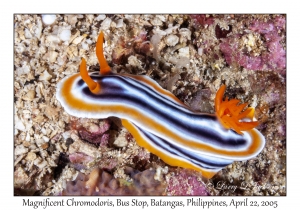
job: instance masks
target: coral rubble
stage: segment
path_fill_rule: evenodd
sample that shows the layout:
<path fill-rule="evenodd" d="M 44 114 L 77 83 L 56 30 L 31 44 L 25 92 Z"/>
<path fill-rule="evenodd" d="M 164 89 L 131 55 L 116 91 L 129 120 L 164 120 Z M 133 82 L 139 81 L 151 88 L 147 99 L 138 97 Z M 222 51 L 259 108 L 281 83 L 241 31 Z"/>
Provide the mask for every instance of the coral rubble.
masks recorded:
<path fill-rule="evenodd" d="M 72 181 L 67 182 L 66 187 L 67 188 L 62 191 L 62 195 L 125 195 L 163 195 L 165 190 L 164 183 L 154 180 L 155 170 L 148 170 L 134 174 L 132 177 L 132 181 L 128 181 L 120 179 L 115 179 L 112 175 L 105 171 L 95 168 L 90 174 L 86 175 L 79 173 L 76 179 Z"/>

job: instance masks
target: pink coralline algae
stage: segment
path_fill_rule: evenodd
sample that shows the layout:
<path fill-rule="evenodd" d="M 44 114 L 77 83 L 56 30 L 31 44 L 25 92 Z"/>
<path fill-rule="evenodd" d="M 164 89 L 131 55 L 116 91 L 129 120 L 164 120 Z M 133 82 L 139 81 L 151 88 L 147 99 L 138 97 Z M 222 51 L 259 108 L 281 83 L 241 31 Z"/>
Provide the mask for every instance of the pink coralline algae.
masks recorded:
<path fill-rule="evenodd" d="M 93 160 L 93 158 L 83 153 L 72 153 L 74 154 L 70 154 L 69 157 L 70 161 L 73 163 L 85 163 L 89 162 Z"/>
<path fill-rule="evenodd" d="M 168 183 L 168 188 L 167 190 L 169 195 L 183 196 L 187 195 L 196 196 L 208 196 L 209 194 L 204 183 L 203 182 L 199 180 L 199 174 L 193 173 L 192 171 L 184 169 L 178 169 L 178 170 L 175 175 L 171 177 Z"/>
<path fill-rule="evenodd" d="M 83 153 L 74 153 L 69 155 L 69 159 L 70 161 L 77 170 L 85 169 L 86 168 L 86 164 L 94 160 L 94 158 L 90 156 Z"/>
<path fill-rule="evenodd" d="M 189 16 L 192 18 L 190 19 L 194 20 L 194 24 L 197 28 L 199 25 L 203 26 L 208 25 L 212 25 L 214 22 L 213 16 L 212 18 L 210 15 L 202 14 L 193 14 Z"/>
<path fill-rule="evenodd" d="M 223 41 L 220 45 L 220 49 L 223 53 L 227 63 L 230 65 L 237 64 L 251 70 L 273 70 L 277 71 L 283 75 L 285 74 L 286 62 L 286 52 L 281 43 L 283 38 L 277 33 L 281 30 L 285 30 L 285 18 L 279 16 L 272 21 L 264 22 L 255 20 L 250 23 L 249 29 L 247 34 L 236 34 L 222 40 Z"/>
<path fill-rule="evenodd" d="M 109 131 L 110 125 L 109 121 L 105 120 L 99 125 L 101 126 L 94 125 L 92 129 L 87 129 L 83 127 L 80 127 L 77 129 L 79 134 L 81 138 L 91 143 L 98 144 L 100 144 L 101 147 L 106 146 L 107 146 L 109 138 L 109 134 L 104 132 Z"/>

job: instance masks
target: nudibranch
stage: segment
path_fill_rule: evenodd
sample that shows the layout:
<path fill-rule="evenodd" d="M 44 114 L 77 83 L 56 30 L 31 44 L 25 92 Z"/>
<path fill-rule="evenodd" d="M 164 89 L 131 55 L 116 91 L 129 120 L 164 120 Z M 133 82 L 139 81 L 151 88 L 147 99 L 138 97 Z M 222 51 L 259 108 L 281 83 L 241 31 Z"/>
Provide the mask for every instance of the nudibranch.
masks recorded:
<path fill-rule="evenodd" d="M 216 95 L 215 103 L 216 115 L 194 112 L 170 92 L 165 90 L 149 77 L 126 74 L 112 73 L 103 55 L 103 43 L 104 35 L 101 31 L 96 44 L 96 52 L 100 65 L 100 72 L 87 73 L 86 60 L 82 59 L 79 73 L 66 77 L 58 83 L 56 97 L 68 114 L 83 118 L 105 118 L 113 116 L 120 118 L 122 123 L 135 138 L 138 144 L 159 157 L 169 165 L 193 169 L 201 172 L 204 177 L 210 178 L 217 172 L 234 161 L 240 161 L 252 158 L 259 154 L 265 145 L 265 137 L 255 128 L 259 123 L 253 120 L 254 108 L 245 108 L 248 104 L 240 104 L 239 99 L 223 100 L 225 85 L 221 86 Z"/>

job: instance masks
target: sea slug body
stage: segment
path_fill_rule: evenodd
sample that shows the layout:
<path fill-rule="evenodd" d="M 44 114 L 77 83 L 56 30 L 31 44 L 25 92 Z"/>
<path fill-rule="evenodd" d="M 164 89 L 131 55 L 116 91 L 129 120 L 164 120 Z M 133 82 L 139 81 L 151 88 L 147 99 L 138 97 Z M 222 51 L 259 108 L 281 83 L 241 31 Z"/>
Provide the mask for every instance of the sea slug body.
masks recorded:
<path fill-rule="evenodd" d="M 226 86 L 221 87 L 216 96 L 216 115 L 194 112 L 190 110 L 187 106 L 168 91 L 160 87 L 157 83 L 147 76 L 140 76 L 112 73 L 103 55 L 103 35 L 101 31 L 96 46 L 96 53 L 101 67 L 100 72 L 87 73 L 86 64 L 84 58 L 80 66 L 80 73 L 66 77 L 58 83 L 56 96 L 66 112 L 73 116 L 85 118 L 104 118 L 115 116 L 121 119 L 123 124 L 135 138 L 138 144 L 158 156 L 170 165 L 194 169 L 202 172 L 203 176 L 210 178 L 221 169 L 234 161 L 245 160 L 255 157 L 263 148 L 265 144 L 265 139 L 261 133 L 253 127 L 258 125 L 258 121 L 251 121 L 255 109 L 249 108 L 242 112 L 247 104 L 238 105 L 239 101 L 235 99 L 222 101 Z"/>

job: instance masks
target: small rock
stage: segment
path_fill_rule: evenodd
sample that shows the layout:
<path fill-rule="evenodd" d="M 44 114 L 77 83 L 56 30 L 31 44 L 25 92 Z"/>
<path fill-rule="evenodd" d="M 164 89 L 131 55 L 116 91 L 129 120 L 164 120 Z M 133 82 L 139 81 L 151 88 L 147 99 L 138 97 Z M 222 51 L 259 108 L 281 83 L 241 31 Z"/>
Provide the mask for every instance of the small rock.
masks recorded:
<path fill-rule="evenodd" d="M 127 146 L 128 142 L 126 138 L 126 131 L 124 130 L 122 131 L 121 131 L 119 136 L 117 136 L 113 144 L 114 144 L 114 146 L 121 148 Z M 111 134 L 113 133 L 112 131 Z M 112 134 L 111 136 L 113 136 Z"/>
<path fill-rule="evenodd" d="M 46 149 L 50 146 L 49 145 L 47 142 L 43 144 L 42 143 L 41 148 L 45 150 Z"/>
<path fill-rule="evenodd" d="M 30 161 L 34 161 L 37 157 L 35 153 L 33 152 L 29 152 L 26 157 L 26 160 Z"/>
<path fill-rule="evenodd" d="M 87 50 L 89 49 L 89 46 L 86 41 L 85 41 L 81 43 L 82 49 Z"/>
<path fill-rule="evenodd" d="M 67 131 L 63 133 L 62 134 L 63 137 L 66 141 L 69 137 L 70 138 L 71 133 L 69 132 L 71 131 Z"/>
<path fill-rule="evenodd" d="M 39 137 L 35 137 L 35 140 L 36 144 L 40 146 L 41 145 L 45 143 L 44 139 L 43 139 Z"/>
<path fill-rule="evenodd" d="M 29 131 L 26 135 L 25 141 L 29 143 L 30 141 L 30 136 Z M 24 144 L 24 146 L 25 146 L 25 145 Z"/>
<path fill-rule="evenodd" d="M 80 36 L 74 39 L 72 43 L 76 45 L 80 43 L 86 36 L 87 35 L 84 35 Z"/>
<path fill-rule="evenodd" d="M 46 161 L 41 159 L 42 158 L 38 158 L 34 160 L 34 165 L 35 165 L 41 169 L 44 168 L 47 164 L 47 162 Z"/>
<path fill-rule="evenodd" d="M 54 160 L 50 158 L 46 158 L 46 159 L 48 163 L 51 167 L 57 167 L 57 165 Z"/>
<path fill-rule="evenodd" d="M 134 67 L 137 67 L 141 69 L 142 67 L 139 60 L 138 60 L 136 56 L 132 55 L 128 58 L 128 64 L 129 64 Z"/>
<path fill-rule="evenodd" d="M 69 147 L 72 143 L 73 145 L 74 140 L 71 138 L 67 138 L 66 141 L 66 146 Z"/>
<path fill-rule="evenodd" d="M 89 144 L 87 144 L 82 141 L 81 142 L 77 136 L 77 141 L 75 135 L 72 135 L 72 139 L 76 140 L 74 142 L 74 143 L 69 146 L 69 152 L 70 154 L 78 152 L 82 153 L 89 154 L 89 156 L 94 157 L 94 158 L 101 157 L 101 153 L 98 149 L 93 146 Z"/>
<path fill-rule="evenodd" d="M 100 128 L 99 127 L 99 126 L 93 123 L 91 123 L 87 126 L 87 130 L 91 133 L 98 133 Z"/>
<path fill-rule="evenodd" d="M 25 169 L 23 169 L 20 167 L 18 167 L 14 173 L 14 187 L 20 187 L 25 184 L 29 177 L 28 176 L 24 170 Z"/>
<path fill-rule="evenodd" d="M 22 98 L 25 100 L 32 101 L 35 97 L 35 90 L 29 90 L 25 96 Z"/>
<path fill-rule="evenodd" d="M 46 69 L 39 77 L 39 80 L 43 81 L 47 81 L 51 79 L 52 77 L 47 71 Z"/>
<path fill-rule="evenodd" d="M 179 50 L 179 56 L 181 57 L 185 57 L 189 58 L 190 56 L 189 51 L 189 47 L 185 47 L 180 49 Z"/>
<path fill-rule="evenodd" d="M 52 43 L 59 43 L 61 41 L 58 36 L 54 35 L 48 35 L 46 38 L 47 42 Z"/>
<path fill-rule="evenodd" d="M 77 18 L 80 18 L 76 15 L 67 15 L 68 19 L 68 23 L 73 26 L 77 23 Z"/>
<path fill-rule="evenodd" d="M 24 145 L 18 145 L 17 147 L 16 145 L 15 152 L 15 156 L 17 156 L 28 152 L 28 148 L 25 148 Z"/>
<path fill-rule="evenodd" d="M 42 30 L 42 22 L 39 20 L 37 20 L 37 25 L 35 27 L 35 31 L 34 29 L 35 36 L 39 39 L 40 39 Z"/>
<path fill-rule="evenodd" d="M 165 38 L 165 43 L 169 46 L 174 46 L 178 43 L 179 39 L 176 35 L 171 34 L 169 35 Z"/>
<path fill-rule="evenodd" d="M 163 23 L 160 18 L 156 17 L 154 19 L 150 20 L 151 24 L 155 26 L 161 26 Z"/>
<path fill-rule="evenodd" d="M 156 172 L 154 176 L 154 180 L 161 181 L 162 181 L 162 167 L 158 167 L 156 170 Z"/>
<path fill-rule="evenodd" d="M 25 146 L 23 147 L 28 147 L 32 144 L 28 141 L 24 141 L 21 143 Z"/>
<path fill-rule="evenodd" d="M 189 40 L 191 40 L 191 31 L 187 28 L 181 28 L 179 31 L 180 35 L 187 38 Z"/>
<path fill-rule="evenodd" d="M 92 23 L 94 18 L 94 15 L 86 15 L 87 18 L 90 23 Z"/>
<path fill-rule="evenodd" d="M 166 17 L 163 15 L 158 15 L 155 17 L 159 18 L 162 22 L 165 22 L 166 21 Z"/>

